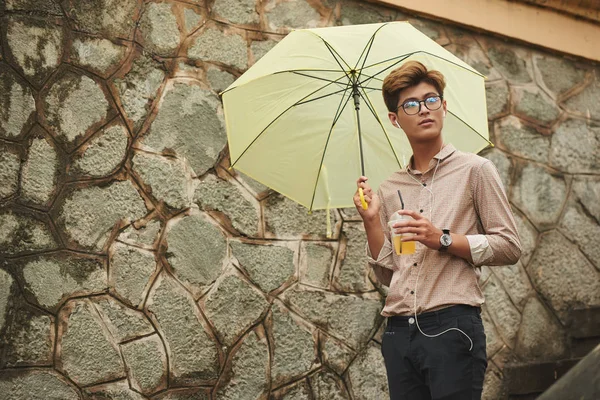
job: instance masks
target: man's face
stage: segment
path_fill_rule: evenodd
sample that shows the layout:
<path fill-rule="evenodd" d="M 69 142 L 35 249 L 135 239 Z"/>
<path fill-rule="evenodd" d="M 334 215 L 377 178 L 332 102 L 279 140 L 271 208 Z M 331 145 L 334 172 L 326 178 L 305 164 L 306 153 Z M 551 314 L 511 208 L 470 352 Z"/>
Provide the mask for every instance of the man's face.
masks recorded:
<path fill-rule="evenodd" d="M 437 90 L 430 84 L 423 82 L 415 86 L 404 89 L 399 96 L 398 109 L 396 113 L 389 113 L 389 118 L 394 126 L 397 121 L 406 134 L 409 140 L 418 142 L 431 140 L 437 138 L 441 133 L 443 126 L 444 115 L 446 111 L 446 102 L 440 98 Z"/>

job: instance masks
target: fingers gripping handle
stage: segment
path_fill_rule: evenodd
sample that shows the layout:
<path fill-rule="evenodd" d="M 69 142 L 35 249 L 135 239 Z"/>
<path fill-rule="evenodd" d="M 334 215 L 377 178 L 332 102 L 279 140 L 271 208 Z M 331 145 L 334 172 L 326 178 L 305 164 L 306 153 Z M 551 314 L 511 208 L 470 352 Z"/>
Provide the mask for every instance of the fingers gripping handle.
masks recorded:
<path fill-rule="evenodd" d="M 358 190 L 362 207 L 365 211 L 366 210 L 368 209 L 368 205 L 365 199 L 364 194 L 363 188 L 360 188 L 359 186 Z"/>

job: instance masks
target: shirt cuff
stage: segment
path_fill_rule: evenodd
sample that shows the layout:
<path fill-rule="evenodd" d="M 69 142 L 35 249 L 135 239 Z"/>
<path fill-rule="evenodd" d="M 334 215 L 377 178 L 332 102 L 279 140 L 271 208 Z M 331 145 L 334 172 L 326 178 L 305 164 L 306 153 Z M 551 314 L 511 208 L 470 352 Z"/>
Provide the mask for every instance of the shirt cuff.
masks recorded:
<path fill-rule="evenodd" d="M 474 265 L 478 267 L 483 265 L 487 262 L 493 258 L 494 254 L 492 249 L 486 236 L 481 234 L 475 235 L 465 235 L 469 243 L 472 260 Z"/>
<path fill-rule="evenodd" d="M 392 270 L 394 269 L 393 262 L 393 258 L 392 254 L 393 250 L 391 243 L 386 237 L 384 243 L 381 249 L 377 260 L 374 259 L 371 254 L 368 242 L 366 244 L 366 250 L 368 264 L 375 265 Z"/>

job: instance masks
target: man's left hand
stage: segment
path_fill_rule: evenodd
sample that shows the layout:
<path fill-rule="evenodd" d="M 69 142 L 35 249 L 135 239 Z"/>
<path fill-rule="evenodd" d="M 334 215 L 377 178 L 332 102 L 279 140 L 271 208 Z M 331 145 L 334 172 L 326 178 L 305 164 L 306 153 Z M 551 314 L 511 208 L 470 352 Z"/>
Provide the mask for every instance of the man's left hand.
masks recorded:
<path fill-rule="evenodd" d="M 414 234 L 414 236 L 403 236 L 401 241 L 417 241 L 432 249 L 437 250 L 440 248 L 440 238 L 443 234 L 442 230 L 435 227 L 430 220 L 421 215 L 421 214 L 411 210 L 400 210 L 397 214 L 411 216 L 413 220 L 400 221 L 392 226 L 396 229 L 396 233 L 407 234 Z"/>

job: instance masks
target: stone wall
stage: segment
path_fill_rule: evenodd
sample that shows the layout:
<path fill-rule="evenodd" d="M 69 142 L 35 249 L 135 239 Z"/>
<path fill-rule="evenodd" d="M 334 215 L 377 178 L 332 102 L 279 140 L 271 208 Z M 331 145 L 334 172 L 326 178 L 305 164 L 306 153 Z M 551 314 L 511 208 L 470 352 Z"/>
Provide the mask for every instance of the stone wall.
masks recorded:
<path fill-rule="evenodd" d="M 523 257 L 515 266 L 484 268 L 481 283 L 487 299 L 483 314 L 488 336 L 489 365 L 484 397 L 501 399 L 505 362 L 560 358 L 565 351 L 569 309 L 600 304 L 600 249 L 595 240 L 600 234 L 600 66 L 578 61 L 356 1 L 326 0 L 223 0 L 151 1 L 131 0 L 4 0 L 0 20 L 0 391 L 7 399 L 144 399 L 386 399 L 387 387 L 380 349 L 383 320 L 379 315 L 386 293 L 367 269 L 363 253 L 365 235 L 355 210 L 335 210 L 332 216 L 334 236 L 327 239 L 325 212 L 312 213 L 229 168 L 221 103 L 217 94 L 279 41 L 292 28 L 407 20 L 486 75 L 491 135 L 496 147 L 484 154 L 497 164 L 513 205 L 524 248 Z"/>

